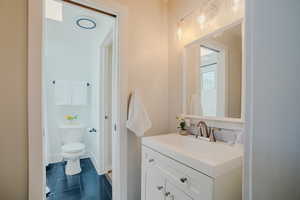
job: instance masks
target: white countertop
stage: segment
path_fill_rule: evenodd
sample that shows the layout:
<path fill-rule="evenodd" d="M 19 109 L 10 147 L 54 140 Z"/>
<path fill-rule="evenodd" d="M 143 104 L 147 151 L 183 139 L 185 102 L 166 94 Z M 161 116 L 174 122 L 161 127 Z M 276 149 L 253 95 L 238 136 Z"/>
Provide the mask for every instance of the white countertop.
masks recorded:
<path fill-rule="evenodd" d="M 197 139 L 191 136 L 182 136 L 178 134 L 167 134 L 158 136 L 146 137 L 142 138 L 142 143 L 143 145 L 163 154 L 209 176 L 215 178 L 231 170 L 242 166 L 243 150 L 243 145 L 229 145 L 225 143 L 221 142 L 208 142 L 203 140 Z"/>

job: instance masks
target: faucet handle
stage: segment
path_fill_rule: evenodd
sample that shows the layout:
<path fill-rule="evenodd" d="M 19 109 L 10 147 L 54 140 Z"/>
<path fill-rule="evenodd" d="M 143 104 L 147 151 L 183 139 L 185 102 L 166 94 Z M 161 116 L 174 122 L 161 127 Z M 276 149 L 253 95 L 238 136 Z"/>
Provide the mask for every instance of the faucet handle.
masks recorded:
<path fill-rule="evenodd" d="M 210 142 L 216 142 L 215 133 L 215 131 L 220 131 L 221 129 L 220 128 L 210 127 L 209 134 L 209 138 Z"/>
<path fill-rule="evenodd" d="M 215 134 L 214 128 L 210 128 L 209 133 L 210 131 L 209 136 L 209 141 L 212 142 L 216 142 L 216 139 L 214 134 Z"/>
<path fill-rule="evenodd" d="M 198 129 L 199 127 L 200 136 L 203 137 L 209 138 L 209 132 L 208 127 L 205 121 L 199 121 L 197 125 Z"/>

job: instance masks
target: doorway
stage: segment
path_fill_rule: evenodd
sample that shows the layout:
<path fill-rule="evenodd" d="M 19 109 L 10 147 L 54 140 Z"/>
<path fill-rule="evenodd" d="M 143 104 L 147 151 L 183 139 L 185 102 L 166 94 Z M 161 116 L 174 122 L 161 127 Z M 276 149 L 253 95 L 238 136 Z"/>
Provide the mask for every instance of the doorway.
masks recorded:
<path fill-rule="evenodd" d="M 112 178 L 111 174 L 113 165 L 112 161 L 113 137 L 115 122 L 118 115 L 117 102 L 117 97 L 112 90 L 118 79 L 113 73 L 117 65 L 116 45 L 116 16 L 81 4 L 70 1 L 45 0 L 44 31 L 43 47 L 42 90 L 43 96 L 42 100 L 44 165 L 45 171 L 45 199 L 57 200 L 64 199 L 90 199 L 111 200 L 113 195 Z"/>
<path fill-rule="evenodd" d="M 101 48 L 101 52 L 103 75 L 103 85 L 105 85 L 103 92 L 104 102 L 103 106 L 105 123 L 104 122 L 103 130 L 104 134 L 102 139 L 103 143 L 103 167 L 105 174 L 110 184 L 112 181 L 112 128 L 113 126 L 111 118 L 112 114 L 112 83 L 110 78 L 112 75 L 112 68 L 114 64 L 113 53 L 113 29 L 107 36 L 104 40 Z"/>
<path fill-rule="evenodd" d="M 43 49 L 44 25 L 44 14 L 45 0 L 28 0 L 28 140 L 29 158 L 28 162 L 29 166 L 28 175 L 28 199 L 33 200 L 38 200 L 45 199 L 45 193 L 46 179 L 44 158 L 42 126 L 43 122 L 42 109 L 42 91 L 43 87 L 42 80 L 42 70 L 44 47 Z M 112 137 L 112 143 L 115 148 L 112 149 L 112 167 L 114 174 L 112 183 L 113 187 L 112 194 L 114 200 L 127 200 L 127 131 L 125 124 L 127 117 L 127 102 L 128 80 L 128 52 L 124 49 L 129 45 L 127 43 L 129 35 L 127 27 L 128 13 L 127 7 L 117 3 L 108 1 L 104 2 L 89 2 L 82 0 L 73 0 L 74 4 L 79 4 L 89 8 L 103 11 L 116 16 L 115 34 L 114 37 L 115 41 L 114 46 L 115 63 L 112 72 L 113 81 L 112 86 L 113 90 L 113 100 L 116 107 L 113 107 L 112 121 L 114 126 Z"/>

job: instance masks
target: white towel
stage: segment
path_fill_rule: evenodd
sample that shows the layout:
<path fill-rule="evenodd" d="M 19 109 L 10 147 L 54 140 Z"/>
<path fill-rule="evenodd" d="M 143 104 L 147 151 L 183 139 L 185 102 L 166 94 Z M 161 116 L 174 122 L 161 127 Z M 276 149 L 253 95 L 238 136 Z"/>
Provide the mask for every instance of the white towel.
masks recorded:
<path fill-rule="evenodd" d="M 59 80 L 55 82 L 55 104 L 58 105 L 71 105 L 71 86 L 69 81 L 61 80 Z"/>
<path fill-rule="evenodd" d="M 73 81 L 72 84 L 72 105 L 78 106 L 82 106 L 87 105 L 87 91 L 88 85 L 87 87 L 87 82 L 83 81 Z"/>
<path fill-rule="evenodd" d="M 135 133 L 137 137 L 142 137 L 146 131 L 150 129 L 152 125 L 151 120 L 150 120 L 147 112 L 136 91 L 135 90 L 132 94 L 129 105 L 129 109 L 128 120 L 126 124 L 126 127 L 130 130 Z"/>

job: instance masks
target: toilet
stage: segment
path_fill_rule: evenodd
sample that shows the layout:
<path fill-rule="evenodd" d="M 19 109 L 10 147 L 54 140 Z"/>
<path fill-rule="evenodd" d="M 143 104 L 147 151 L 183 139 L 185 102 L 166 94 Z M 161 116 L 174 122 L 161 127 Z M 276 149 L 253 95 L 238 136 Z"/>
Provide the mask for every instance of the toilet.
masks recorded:
<path fill-rule="evenodd" d="M 65 170 L 66 175 L 73 175 L 77 174 L 81 172 L 80 162 L 80 158 L 85 154 L 85 145 L 83 142 L 83 137 L 84 127 L 81 125 L 61 125 L 62 141 L 61 153 L 62 153 L 63 160 L 67 161 L 66 165 Z"/>

